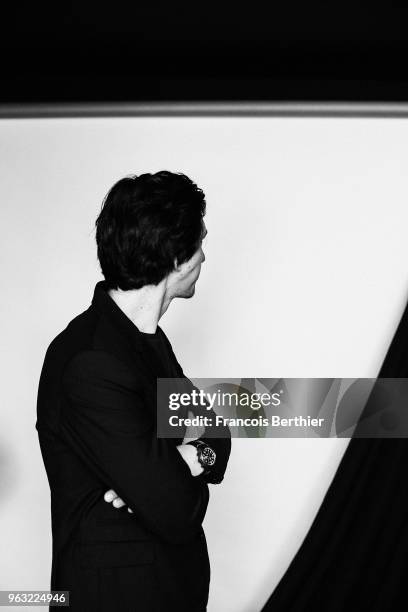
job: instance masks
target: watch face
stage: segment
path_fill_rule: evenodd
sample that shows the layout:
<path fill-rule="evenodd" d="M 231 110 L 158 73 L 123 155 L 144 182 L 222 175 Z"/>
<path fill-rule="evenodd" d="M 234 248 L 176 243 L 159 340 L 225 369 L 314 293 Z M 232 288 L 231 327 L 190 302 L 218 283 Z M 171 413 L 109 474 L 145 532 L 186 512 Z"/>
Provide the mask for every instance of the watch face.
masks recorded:
<path fill-rule="evenodd" d="M 207 446 L 202 450 L 201 457 L 203 462 L 206 466 L 210 466 L 214 465 L 216 457 L 215 453 L 211 448 Z"/>

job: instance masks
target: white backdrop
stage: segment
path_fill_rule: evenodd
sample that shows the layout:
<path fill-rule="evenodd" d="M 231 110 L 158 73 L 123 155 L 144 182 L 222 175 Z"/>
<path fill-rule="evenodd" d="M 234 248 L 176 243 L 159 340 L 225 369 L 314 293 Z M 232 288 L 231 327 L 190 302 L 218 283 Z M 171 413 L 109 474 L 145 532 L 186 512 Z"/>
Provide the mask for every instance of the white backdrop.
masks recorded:
<path fill-rule="evenodd" d="M 408 298 L 408 206 L 408 122 L 401 119 L 187 118 L 2 120 L 0 124 L 1 270 L 1 359 L 2 383 L 0 425 L 0 589 L 48 589 L 51 553 L 49 493 L 34 426 L 37 385 L 46 346 L 71 318 L 89 306 L 95 282 L 100 279 L 92 227 L 106 191 L 123 175 L 166 169 L 185 172 L 204 189 L 208 201 L 206 258 L 193 300 L 175 300 L 161 322 L 187 375 L 191 377 L 376 377 Z M 211 487 L 211 500 L 205 524 L 212 566 L 209 612 L 258 612 L 289 564 L 311 524 L 348 442 L 344 440 L 240 440 L 234 440 L 230 464 L 223 485 Z"/>

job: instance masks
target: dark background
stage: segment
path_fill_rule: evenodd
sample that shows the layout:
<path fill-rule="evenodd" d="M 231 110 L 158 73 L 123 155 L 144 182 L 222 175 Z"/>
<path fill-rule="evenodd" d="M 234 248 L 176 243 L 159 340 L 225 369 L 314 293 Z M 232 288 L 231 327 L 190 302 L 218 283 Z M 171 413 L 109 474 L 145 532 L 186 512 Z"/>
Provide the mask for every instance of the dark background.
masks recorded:
<path fill-rule="evenodd" d="M 402 101 L 408 100 L 407 54 L 407 20 L 397 3 L 309 2 L 261 3 L 249 0 L 245 5 L 234 2 L 152 0 L 148 2 L 63 2 L 57 0 L 53 3 L 16 3 L 2 9 L 0 47 L 2 60 L 2 83 L 0 91 L 0 103 L 21 102 L 63 102 L 104 101 L 108 102 L 167 101 L 228 101 L 251 100 L 276 101 Z"/>

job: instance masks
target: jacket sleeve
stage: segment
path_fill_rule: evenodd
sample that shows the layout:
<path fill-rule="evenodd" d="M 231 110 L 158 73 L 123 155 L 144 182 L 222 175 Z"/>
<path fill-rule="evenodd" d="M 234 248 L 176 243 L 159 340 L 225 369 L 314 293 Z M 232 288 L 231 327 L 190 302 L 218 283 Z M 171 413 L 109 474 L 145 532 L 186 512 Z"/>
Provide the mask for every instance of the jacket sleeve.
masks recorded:
<path fill-rule="evenodd" d="M 231 435 L 229 427 L 225 425 L 216 425 L 216 414 L 214 410 L 202 407 L 191 406 L 191 410 L 195 415 L 209 417 L 212 424 L 206 427 L 199 439 L 204 442 L 214 450 L 216 454 L 216 460 L 209 473 L 202 476 L 202 479 L 211 484 L 217 484 L 221 483 L 224 477 L 228 462 L 231 450 Z M 199 391 L 193 384 L 184 374 L 180 365 L 180 376 L 183 376 L 188 386 Z"/>
<path fill-rule="evenodd" d="M 154 413 L 156 407 L 147 406 L 142 389 L 137 387 L 134 374 L 114 356 L 104 351 L 85 351 L 76 355 L 65 368 L 62 381 L 64 398 L 60 420 L 60 432 L 66 441 L 108 489 L 113 488 L 145 526 L 165 540 L 172 542 L 188 541 L 196 535 L 204 518 L 209 498 L 208 484 L 202 480 L 192 477 L 189 469 L 177 450 L 174 441 L 156 438 Z"/>
<path fill-rule="evenodd" d="M 212 409 L 209 410 L 205 408 L 195 407 L 191 409 L 194 414 L 210 417 L 212 425 L 206 428 L 200 439 L 212 448 L 216 454 L 216 461 L 209 473 L 198 477 L 212 484 L 219 484 L 223 480 L 227 466 L 231 450 L 231 433 L 229 427 L 222 425 L 217 425 L 215 420 L 216 414 Z M 164 336 L 178 369 L 179 377 L 184 379 L 185 384 L 192 389 L 199 390 L 193 384 L 185 375 L 181 366 L 178 362 L 167 337 L 163 332 Z"/>

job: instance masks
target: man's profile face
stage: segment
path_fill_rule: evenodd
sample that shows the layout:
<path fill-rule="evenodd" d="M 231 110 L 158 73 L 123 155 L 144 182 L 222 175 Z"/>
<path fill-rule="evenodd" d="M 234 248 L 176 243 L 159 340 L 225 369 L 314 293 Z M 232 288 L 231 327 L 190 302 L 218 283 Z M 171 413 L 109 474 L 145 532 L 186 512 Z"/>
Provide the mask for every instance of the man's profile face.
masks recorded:
<path fill-rule="evenodd" d="M 195 284 L 201 272 L 201 265 L 205 260 L 205 256 L 203 251 L 202 242 L 207 233 L 206 227 L 203 221 L 203 233 L 198 248 L 192 257 L 187 261 L 180 265 L 169 275 L 167 289 L 171 293 L 172 297 L 176 297 L 189 298 L 193 296 L 195 292 Z"/>

